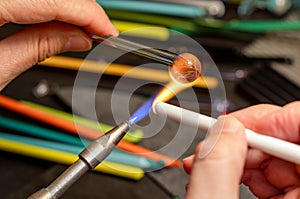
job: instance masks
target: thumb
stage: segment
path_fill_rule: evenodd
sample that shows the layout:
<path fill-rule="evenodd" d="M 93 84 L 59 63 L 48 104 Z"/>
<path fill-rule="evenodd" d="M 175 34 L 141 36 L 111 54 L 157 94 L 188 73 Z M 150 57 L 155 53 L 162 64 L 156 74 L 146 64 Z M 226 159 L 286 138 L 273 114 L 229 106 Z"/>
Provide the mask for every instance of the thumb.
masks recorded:
<path fill-rule="evenodd" d="M 194 158 L 187 195 L 186 199 L 203 198 L 207 198 L 211 199 L 218 198 L 238 198 L 239 194 L 239 186 L 246 157 L 247 145 L 243 125 L 236 119 L 230 116 L 225 116 L 219 118 L 216 124 L 212 127 L 206 140 L 198 145 Z M 210 138 L 209 144 L 213 138 L 216 142 L 211 151 L 205 156 L 201 153 L 201 149 L 205 148 L 205 144 Z"/>
<path fill-rule="evenodd" d="M 90 49 L 92 45 L 91 40 L 84 31 L 74 26 L 60 22 L 47 22 L 49 23 L 40 24 L 29 27 L 0 41 L 0 90 L 4 88 L 11 80 L 30 67 L 50 56 L 65 51 L 81 51 Z"/>

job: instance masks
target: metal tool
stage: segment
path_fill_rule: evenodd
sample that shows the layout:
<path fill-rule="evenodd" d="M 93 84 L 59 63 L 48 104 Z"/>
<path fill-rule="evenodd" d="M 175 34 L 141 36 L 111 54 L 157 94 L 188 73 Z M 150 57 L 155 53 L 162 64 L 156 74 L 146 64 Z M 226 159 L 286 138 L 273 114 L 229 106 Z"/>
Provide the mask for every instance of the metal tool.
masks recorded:
<path fill-rule="evenodd" d="M 128 52 L 136 54 L 140 56 L 148 58 L 161 63 L 165 64 L 169 66 L 172 66 L 173 62 L 177 57 L 178 55 L 174 53 L 157 49 L 140 44 L 118 37 L 106 37 L 94 35 L 92 35 L 92 39 L 97 42 L 101 42 L 102 43 L 118 49 L 121 49 Z"/>
<path fill-rule="evenodd" d="M 47 187 L 41 189 L 35 193 L 28 197 L 28 199 L 54 199 L 58 198 L 74 183 L 85 173 L 90 169 L 94 168 L 107 157 L 118 143 L 123 137 L 129 129 L 132 123 L 125 121 L 94 141 L 82 151 L 79 155 L 79 159 L 74 163 L 67 169 Z"/>

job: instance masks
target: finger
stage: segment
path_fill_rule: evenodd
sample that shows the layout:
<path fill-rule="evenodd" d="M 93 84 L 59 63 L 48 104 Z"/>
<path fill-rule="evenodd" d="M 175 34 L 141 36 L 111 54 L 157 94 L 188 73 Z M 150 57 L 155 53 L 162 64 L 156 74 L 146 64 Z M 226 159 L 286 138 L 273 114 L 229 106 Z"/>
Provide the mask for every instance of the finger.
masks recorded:
<path fill-rule="evenodd" d="M 191 173 L 191 171 L 194 159 L 194 157 L 196 156 L 192 155 L 188 157 L 183 160 L 183 166 L 186 172 L 189 174 Z"/>
<path fill-rule="evenodd" d="M 252 129 L 260 133 L 280 138 L 286 140 L 299 143 L 299 129 L 300 123 L 299 119 L 300 114 L 299 110 L 300 104 L 299 102 L 293 102 L 281 108 L 277 108 L 275 107 L 262 105 L 249 108 L 250 111 L 244 113 L 243 110 L 239 111 L 237 117 L 242 118 L 246 122 L 247 119 L 252 120 L 250 125 Z M 260 173 L 261 177 L 254 175 L 251 176 L 251 183 L 246 183 L 257 196 L 266 197 L 262 194 L 268 193 L 269 197 L 274 195 L 272 189 L 288 189 L 299 183 L 299 176 L 294 164 L 289 163 L 281 160 L 276 159 L 259 151 L 260 150 L 250 149 L 247 155 L 246 168 L 255 168 L 264 170 L 264 173 Z M 250 176 L 249 172 L 246 172 Z"/>
<path fill-rule="evenodd" d="M 277 110 L 270 110 L 268 114 L 263 114 L 263 116 L 256 120 L 253 128 L 257 132 L 291 142 L 300 143 L 300 135 L 299 130 L 300 122 L 299 117 L 300 119 L 300 102 L 293 102 Z M 263 155 L 259 151 L 254 154 L 248 155 L 246 166 L 248 168 L 256 168 L 260 168 L 260 165 L 268 159 L 272 158 L 271 156 Z"/>
<path fill-rule="evenodd" d="M 276 137 L 280 139 L 286 140 L 291 142 L 300 143 L 299 132 L 300 122 L 299 117 L 300 119 L 300 101 L 288 104 L 278 111 L 273 113 L 268 116 L 262 118 L 257 122 L 256 127 L 259 132 L 263 132 L 264 134 Z M 297 167 L 293 164 L 277 159 L 273 159 L 267 162 L 270 163 L 266 165 L 265 174 L 270 183 L 279 188 L 285 189 L 289 187 L 293 187 L 294 185 L 299 184 L 299 172 L 297 172 Z M 263 161 L 260 163 L 263 164 Z M 256 163 L 259 165 L 259 162 Z"/>
<path fill-rule="evenodd" d="M 50 21 L 55 20 L 61 21 L 84 27 L 87 31 L 93 34 L 97 34 L 106 36 L 111 35 L 118 35 L 117 31 L 107 16 L 102 8 L 98 5 L 96 1 L 90 0 L 63 0 L 46 0 L 48 1 L 40 0 L 13 0 L 15 1 L 7 0 L 1 0 L 0 3 L 1 12 L 0 13 L 0 25 L 10 22 L 21 24 L 26 24 L 41 23 Z"/>
<path fill-rule="evenodd" d="M 257 131 L 263 133 L 267 135 L 273 136 L 278 138 L 281 139 L 300 144 L 300 135 L 299 131 L 300 123 L 300 102 L 298 101 L 286 105 L 280 110 L 261 118 L 259 121 L 257 121 L 256 127 Z"/>
<path fill-rule="evenodd" d="M 261 104 L 253 106 L 228 114 L 235 117 L 245 125 L 245 127 L 249 128 L 250 129 L 256 128 L 256 124 L 262 117 L 267 116 L 272 113 L 282 109 L 283 108 L 275 105 L 267 104 Z M 248 168 L 259 168 L 261 163 L 262 162 L 270 158 L 270 156 L 256 149 L 249 149 L 248 151 L 246 164 L 245 167 Z M 191 161 L 189 160 L 185 162 L 186 166 L 186 169 L 190 171 Z"/>
<path fill-rule="evenodd" d="M 267 104 L 260 104 L 258 105 L 250 106 L 250 107 L 240 110 L 234 112 L 229 114 L 237 118 L 245 127 L 250 129 L 256 131 L 256 124 L 262 117 L 267 116 L 271 113 L 275 112 L 283 108 L 275 105 Z"/>
<path fill-rule="evenodd" d="M 265 161 L 261 166 L 260 164 L 260 169 L 246 169 L 243 176 L 242 180 L 244 184 L 248 186 L 253 193 L 260 198 L 269 198 L 275 196 L 279 196 L 285 192 L 282 191 L 292 189 L 299 184 L 299 177 L 296 170 L 295 165 L 278 159 L 270 159 L 269 161 Z"/>
<path fill-rule="evenodd" d="M 248 186 L 252 193 L 259 198 L 269 198 L 281 194 L 281 191 L 279 190 L 271 184 L 269 182 L 265 177 L 262 171 L 261 170 L 253 169 L 248 169 L 246 170 L 245 171 L 242 180 L 243 183 Z"/>
<path fill-rule="evenodd" d="M 211 130 L 212 134 L 222 133 L 219 138 L 219 139 L 210 153 L 203 158 L 199 157 L 204 143 L 201 143 L 197 148 L 192 169 L 187 197 L 188 199 L 199 198 L 238 198 L 239 186 L 243 169 L 247 149 L 247 145 L 244 132 L 244 128 L 238 120 L 232 117 L 227 116 L 220 118 Z M 221 131 L 222 132 L 215 132 L 213 131 Z"/>
<path fill-rule="evenodd" d="M 300 175 L 300 165 L 296 165 L 296 169 L 299 175 Z"/>
<path fill-rule="evenodd" d="M 281 198 L 290 198 L 291 199 L 300 198 L 300 187 L 296 188 L 293 188 L 295 189 L 291 190 L 284 195 L 285 196 Z"/>
<path fill-rule="evenodd" d="M 282 160 L 276 159 L 272 159 L 272 160 L 268 162 L 266 167 L 264 169 L 264 174 L 266 179 L 275 187 L 279 189 L 284 190 L 288 189 L 300 184 L 300 182 L 298 173 L 294 164 Z"/>
<path fill-rule="evenodd" d="M 263 104 L 249 107 L 245 109 L 230 114 L 236 117 L 248 128 L 260 133 L 277 137 L 279 135 L 277 127 L 278 122 L 276 117 L 282 117 L 282 112 L 285 108 L 273 105 Z M 247 160 L 245 167 L 248 168 L 260 168 L 261 164 L 272 158 L 272 156 L 267 155 L 260 151 L 255 149 L 253 150 L 248 150 Z"/>
<path fill-rule="evenodd" d="M 83 31 L 73 26 L 59 22 L 52 22 L 50 23 L 40 24 L 23 30 L 6 38 L 0 42 L 0 58 L 1 56 L 0 65 L 0 90 L 14 78 L 21 73 L 33 65 L 51 55 L 66 51 L 82 51 L 91 48 L 91 40 Z"/>
<path fill-rule="evenodd" d="M 273 158 L 273 157 L 257 149 L 249 148 L 247 154 L 246 162 L 245 165 L 245 169 L 256 169 L 261 168 L 262 163 L 265 162 L 266 162 Z"/>

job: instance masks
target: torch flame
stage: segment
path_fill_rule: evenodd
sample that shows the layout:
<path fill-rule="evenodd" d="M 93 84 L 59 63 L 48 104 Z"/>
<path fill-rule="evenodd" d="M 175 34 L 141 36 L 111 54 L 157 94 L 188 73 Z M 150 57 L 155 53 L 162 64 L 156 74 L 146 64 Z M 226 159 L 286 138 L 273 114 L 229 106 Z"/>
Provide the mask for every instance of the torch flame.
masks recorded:
<path fill-rule="evenodd" d="M 166 102 L 173 98 L 175 96 L 182 91 L 193 86 L 196 82 L 197 81 L 194 81 L 190 83 L 182 83 L 173 79 L 163 87 L 157 95 L 153 102 L 152 107 L 153 112 L 156 113 L 155 108 L 156 103 L 161 102 Z"/>

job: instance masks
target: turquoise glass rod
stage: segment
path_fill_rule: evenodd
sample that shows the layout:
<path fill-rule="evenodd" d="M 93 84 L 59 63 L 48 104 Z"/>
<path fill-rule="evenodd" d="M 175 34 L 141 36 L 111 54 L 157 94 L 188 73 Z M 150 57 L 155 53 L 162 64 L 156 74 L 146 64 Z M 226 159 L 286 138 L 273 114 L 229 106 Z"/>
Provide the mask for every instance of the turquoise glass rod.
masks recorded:
<path fill-rule="evenodd" d="M 166 15 L 170 15 L 180 17 L 185 17 L 196 18 L 203 17 L 207 15 L 207 11 L 203 7 L 199 7 L 190 5 L 174 4 L 158 2 L 145 1 L 123 0 L 97 0 L 97 1 L 103 8 L 108 9 L 124 10 L 129 11 L 148 13 Z"/>

